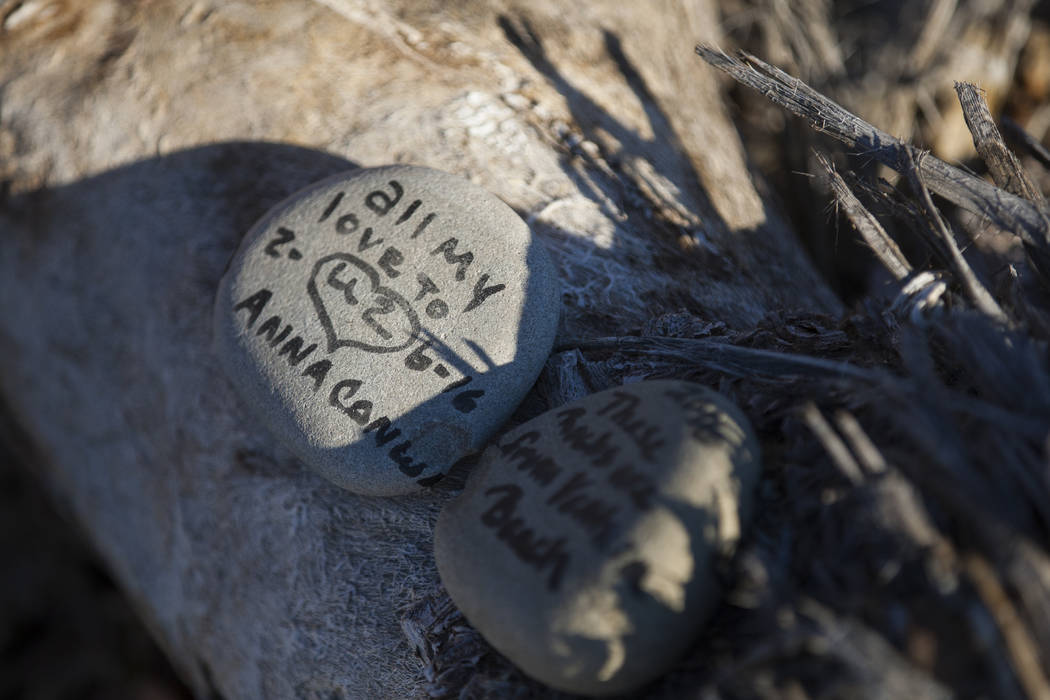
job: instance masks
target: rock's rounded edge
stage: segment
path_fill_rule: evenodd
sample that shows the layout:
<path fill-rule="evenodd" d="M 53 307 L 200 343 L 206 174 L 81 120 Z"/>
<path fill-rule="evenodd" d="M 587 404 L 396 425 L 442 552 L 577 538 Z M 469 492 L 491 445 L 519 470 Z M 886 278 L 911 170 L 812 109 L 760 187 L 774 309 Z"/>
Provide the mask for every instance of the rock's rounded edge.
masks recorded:
<path fill-rule="evenodd" d="M 477 603 L 460 592 L 469 585 L 450 559 L 441 555 L 442 543 L 449 538 L 465 496 L 488 478 L 494 461 L 498 459 L 498 450 L 494 445 L 489 448 L 468 478 L 464 491 L 446 504 L 439 515 L 435 528 L 435 557 L 439 576 L 445 589 L 461 612 L 492 646 L 525 674 L 557 690 L 594 697 L 612 697 L 638 690 L 670 670 L 703 631 L 703 626 L 718 603 L 717 583 L 710 565 L 719 557 L 731 556 L 738 546 L 753 514 L 756 487 L 763 470 L 760 444 L 750 422 L 739 407 L 725 396 L 702 384 L 674 379 L 656 379 L 630 384 L 589 395 L 571 403 L 567 407 L 613 390 L 645 384 L 670 383 L 687 384 L 724 412 L 743 432 L 742 444 L 751 446 L 746 463 L 734 464 L 732 474 L 741 480 L 737 511 L 743 527 L 737 537 L 719 547 L 708 546 L 708 558 L 703 564 L 705 571 L 695 581 L 694 595 L 706 588 L 712 593 L 706 603 L 696 606 L 691 612 L 696 624 L 687 634 L 669 644 L 665 663 L 634 679 L 624 679 L 620 673 L 607 683 L 597 685 L 585 679 L 581 682 L 552 675 L 548 658 L 541 652 L 531 658 L 523 658 L 516 653 L 505 629 L 494 636 L 475 622 L 483 617 Z M 527 422 L 504 437 L 509 437 L 526 428 Z"/>
<path fill-rule="evenodd" d="M 232 307 L 231 282 L 244 262 L 245 253 L 259 236 L 264 235 L 274 221 L 306 197 L 337 184 L 361 177 L 394 177 L 406 174 L 433 173 L 459 181 L 461 187 L 471 188 L 487 200 L 486 204 L 499 209 L 502 216 L 512 216 L 521 223 L 521 229 L 528 238 L 529 284 L 533 283 L 535 267 L 545 271 L 538 275 L 534 300 L 525 299 L 524 303 L 554 310 L 549 314 L 536 314 L 531 323 L 531 342 L 523 344 L 526 355 L 521 364 L 529 370 L 522 373 L 522 400 L 536 381 L 553 346 L 561 312 L 561 291 L 557 269 L 543 243 L 516 211 L 496 195 L 461 176 L 420 165 L 393 164 L 381 166 L 354 168 L 323 178 L 292 193 L 266 211 L 244 234 L 226 266 L 218 286 L 212 317 L 212 350 L 217 356 L 227 378 L 255 417 L 307 466 L 336 485 L 359 495 L 387 497 L 413 494 L 425 489 L 415 479 L 397 478 L 365 483 L 349 474 L 338 464 L 316 464 L 310 452 L 301 448 L 301 439 L 287 434 L 287 426 L 275 422 L 267 413 L 256 406 L 257 402 L 271 400 L 276 394 L 259 373 L 248 386 L 238 382 L 226 359 L 226 353 L 245 352 L 238 342 L 239 333 L 232 326 L 232 317 L 221 309 Z M 515 403 L 494 415 L 487 430 L 475 438 L 461 457 L 481 448 L 518 407 Z M 444 474 L 452 466 L 451 462 L 431 472 Z"/>

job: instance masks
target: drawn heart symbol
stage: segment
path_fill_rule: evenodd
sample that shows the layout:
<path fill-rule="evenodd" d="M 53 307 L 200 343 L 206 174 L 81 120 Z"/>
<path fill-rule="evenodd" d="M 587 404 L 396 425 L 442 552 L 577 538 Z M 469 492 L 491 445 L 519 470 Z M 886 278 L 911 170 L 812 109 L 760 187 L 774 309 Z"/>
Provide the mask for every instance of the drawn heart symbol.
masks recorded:
<path fill-rule="evenodd" d="M 326 334 L 329 354 L 342 347 L 353 347 L 374 353 L 394 352 L 406 348 L 416 339 L 420 326 L 417 314 L 400 294 L 382 285 L 379 274 L 371 265 L 350 254 L 337 253 L 318 259 L 306 287 L 318 318 Z"/>

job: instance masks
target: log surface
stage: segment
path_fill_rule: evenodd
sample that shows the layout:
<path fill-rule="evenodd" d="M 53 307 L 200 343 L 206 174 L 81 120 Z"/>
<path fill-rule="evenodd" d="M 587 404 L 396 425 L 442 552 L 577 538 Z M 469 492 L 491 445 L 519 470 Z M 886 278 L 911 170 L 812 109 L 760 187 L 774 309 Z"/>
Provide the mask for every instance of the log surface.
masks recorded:
<path fill-rule="evenodd" d="M 244 231 L 269 207 L 312 181 L 351 167 L 406 161 L 464 175 L 503 198 L 525 218 L 555 259 L 564 287 L 561 338 L 621 337 L 666 311 L 685 309 L 700 318 L 741 329 L 782 308 L 836 311 L 839 304 L 813 272 L 789 230 L 756 190 L 712 73 L 691 54 L 695 42 L 716 42 L 714 9 L 707 3 L 675 4 L 456 3 L 433 11 L 406 0 L 128 3 L 111 0 L 70 0 L 47 3 L 0 3 L 0 236 L 0 352 L 0 399 L 36 450 L 38 475 L 81 524 L 172 659 L 201 697 L 406 697 L 422 695 L 426 679 L 399 622 L 402 612 L 439 587 L 431 551 L 431 528 L 447 492 L 394 499 L 364 498 L 336 489 L 305 469 L 255 424 L 222 375 L 211 351 L 210 310 L 217 281 Z"/>

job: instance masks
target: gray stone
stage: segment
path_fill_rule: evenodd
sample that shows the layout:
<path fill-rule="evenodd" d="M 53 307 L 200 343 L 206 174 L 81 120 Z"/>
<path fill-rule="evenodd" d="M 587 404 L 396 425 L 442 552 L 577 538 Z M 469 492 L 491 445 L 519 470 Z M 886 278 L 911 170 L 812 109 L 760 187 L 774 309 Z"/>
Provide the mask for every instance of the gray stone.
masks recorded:
<path fill-rule="evenodd" d="M 753 490 L 760 471 L 759 447 L 744 415 L 724 397 L 695 383 L 662 380 L 642 382 L 598 393 L 544 414 L 512 431 L 485 453 L 462 494 L 444 508 L 435 531 L 435 554 L 440 576 L 452 599 L 483 637 L 527 674 L 560 690 L 595 695 L 619 694 L 636 688 L 669 669 L 695 637 L 718 597 L 712 571 L 713 556 L 732 551 L 749 516 Z"/>
<path fill-rule="evenodd" d="M 276 206 L 246 235 L 219 287 L 214 318 L 216 349 L 232 381 L 261 420 L 307 464 L 341 487 L 363 494 L 390 495 L 406 493 L 434 483 L 459 458 L 484 444 L 530 389 L 551 349 L 560 306 L 556 274 L 544 250 L 515 212 L 497 198 L 460 177 L 420 167 L 394 166 L 355 171 L 319 182 Z"/>

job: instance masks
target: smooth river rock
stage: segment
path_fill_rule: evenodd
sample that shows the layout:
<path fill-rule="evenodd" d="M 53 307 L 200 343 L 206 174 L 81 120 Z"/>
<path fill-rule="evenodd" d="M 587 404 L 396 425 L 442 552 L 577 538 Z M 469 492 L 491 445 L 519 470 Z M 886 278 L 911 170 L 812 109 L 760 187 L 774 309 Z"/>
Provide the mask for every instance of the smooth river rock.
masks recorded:
<path fill-rule="evenodd" d="M 529 391 L 551 349 L 560 306 L 556 274 L 544 250 L 513 210 L 496 197 L 460 177 L 422 167 L 392 166 L 354 171 L 319 182 L 276 206 L 246 235 L 219 287 L 214 316 L 216 351 L 236 388 L 262 421 L 309 466 L 342 487 L 362 494 L 397 495 L 435 483 L 455 461 L 483 444 Z"/>
<path fill-rule="evenodd" d="M 752 493 L 760 471 L 759 447 L 745 416 L 723 396 L 694 383 L 662 380 L 631 384 L 599 393 L 544 414 L 507 434 L 498 444 L 487 449 L 461 495 L 444 507 L 435 531 L 435 554 L 440 576 L 450 596 L 471 623 L 498 650 L 529 675 L 557 689 L 592 695 L 610 695 L 634 690 L 669 669 L 695 639 L 718 596 L 712 572 L 713 556 L 733 550 L 751 509 Z"/>

